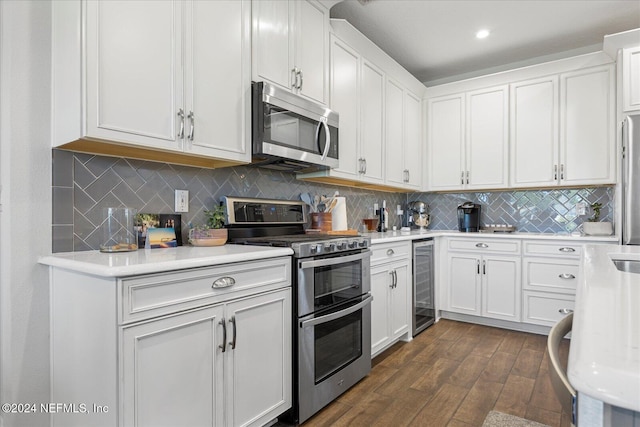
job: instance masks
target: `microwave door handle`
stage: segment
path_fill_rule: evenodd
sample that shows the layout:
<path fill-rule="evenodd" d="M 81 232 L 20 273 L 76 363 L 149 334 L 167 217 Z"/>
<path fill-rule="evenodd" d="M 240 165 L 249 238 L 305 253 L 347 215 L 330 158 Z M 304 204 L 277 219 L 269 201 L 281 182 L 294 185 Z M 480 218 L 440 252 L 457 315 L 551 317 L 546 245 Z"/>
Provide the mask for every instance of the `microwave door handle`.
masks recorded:
<path fill-rule="evenodd" d="M 359 310 L 369 304 L 370 304 L 374 296 L 368 295 L 364 300 L 359 303 L 338 312 L 333 313 L 323 316 L 311 319 L 306 321 L 300 322 L 300 327 L 304 328 L 320 324 L 329 322 L 336 319 L 340 318 Z"/>
<path fill-rule="evenodd" d="M 329 128 L 326 117 L 321 117 L 318 124 L 317 138 L 318 144 L 319 146 L 319 133 L 320 125 L 321 123 L 324 127 L 325 131 L 325 146 L 321 159 L 323 161 L 325 160 L 328 154 L 330 148 L 331 140 L 330 135 Z"/>

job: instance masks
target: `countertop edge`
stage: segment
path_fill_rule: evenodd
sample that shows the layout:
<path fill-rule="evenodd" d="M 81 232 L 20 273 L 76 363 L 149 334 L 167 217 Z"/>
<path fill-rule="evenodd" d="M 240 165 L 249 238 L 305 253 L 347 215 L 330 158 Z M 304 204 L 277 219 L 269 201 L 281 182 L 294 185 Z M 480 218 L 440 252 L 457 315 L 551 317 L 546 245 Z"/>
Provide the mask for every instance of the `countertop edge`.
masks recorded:
<path fill-rule="evenodd" d="M 574 241 L 586 244 L 592 242 L 617 244 L 619 240 L 618 236 L 573 236 L 569 234 L 534 233 L 524 232 L 500 233 L 470 232 L 462 232 L 455 230 L 427 230 L 423 231 L 413 230 L 409 232 L 395 231 L 363 233 L 363 235 L 371 237 L 372 244 L 377 244 L 381 243 L 405 240 L 413 240 L 440 237 L 466 237 L 476 239 L 516 239 L 539 240 L 551 240 Z"/>
<path fill-rule="evenodd" d="M 240 262 L 253 261 L 292 255 L 293 251 L 289 248 L 270 248 L 260 247 L 260 250 L 252 249 L 244 245 L 245 252 L 241 252 L 229 254 L 219 254 L 199 255 L 177 259 L 164 259 L 147 263 L 113 266 L 94 263 L 87 260 L 83 261 L 73 258 L 73 253 L 56 254 L 38 257 L 38 263 L 49 266 L 100 277 L 123 277 L 136 275 L 158 273 L 186 269 L 221 265 Z M 87 259 L 91 256 L 102 257 L 114 256 L 123 258 L 127 256 L 127 253 L 115 254 L 102 254 L 98 251 L 85 251 Z M 153 249 L 150 251 L 169 251 L 176 252 L 179 248 L 173 249 Z"/>

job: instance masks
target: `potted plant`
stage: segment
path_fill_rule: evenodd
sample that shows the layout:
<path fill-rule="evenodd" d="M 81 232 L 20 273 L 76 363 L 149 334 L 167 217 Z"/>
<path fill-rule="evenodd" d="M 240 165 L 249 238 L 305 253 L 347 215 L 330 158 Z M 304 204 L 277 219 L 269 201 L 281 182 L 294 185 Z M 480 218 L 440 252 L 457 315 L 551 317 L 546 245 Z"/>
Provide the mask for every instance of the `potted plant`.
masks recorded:
<path fill-rule="evenodd" d="M 217 246 L 224 245 L 228 238 L 228 230 L 224 228 L 225 212 L 224 205 L 216 206 L 210 210 L 205 210 L 206 224 L 194 227 L 189 230 L 189 242 L 195 246 Z"/>
<path fill-rule="evenodd" d="M 613 232 L 613 230 L 611 222 L 599 222 L 600 217 L 601 213 L 602 204 L 597 202 L 590 205 L 591 209 L 593 213 L 592 217 L 585 222 L 583 222 L 582 227 L 584 234 L 589 235 L 611 235 Z"/>

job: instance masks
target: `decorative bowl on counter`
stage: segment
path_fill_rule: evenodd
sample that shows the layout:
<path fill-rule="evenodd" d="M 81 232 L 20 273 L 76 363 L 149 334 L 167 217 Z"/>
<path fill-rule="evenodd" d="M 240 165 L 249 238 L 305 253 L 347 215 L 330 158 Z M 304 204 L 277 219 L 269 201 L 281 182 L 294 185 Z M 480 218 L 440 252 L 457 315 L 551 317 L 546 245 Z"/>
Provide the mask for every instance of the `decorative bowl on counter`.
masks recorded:
<path fill-rule="evenodd" d="M 220 246 L 225 244 L 228 238 L 228 231 L 226 228 L 218 229 L 201 229 L 193 228 L 189 230 L 189 243 L 194 246 Z"/>

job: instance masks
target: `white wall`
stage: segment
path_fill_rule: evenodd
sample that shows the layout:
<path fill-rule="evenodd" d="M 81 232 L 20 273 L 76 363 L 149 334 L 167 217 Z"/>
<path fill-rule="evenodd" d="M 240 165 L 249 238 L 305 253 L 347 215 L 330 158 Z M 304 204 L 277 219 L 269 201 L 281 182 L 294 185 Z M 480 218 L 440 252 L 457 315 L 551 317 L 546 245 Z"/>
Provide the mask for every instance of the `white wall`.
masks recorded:
<path fill-rule="evenodd" d="M 37 263 L 37 256 L 51 252 L 51 160 L 50 137 L 50 48 L 51 8 L 50 2 L 40 1 L 2 0 L 0 6 L 0 176 L 1 194 L 0 237 L 0 403 L 49 402 L 49 395 L 48 270 Z M 48 416 L 44 414 L 15 415 L 0 413 L 0 426 L 43 426 L 48 424 Z"/>

